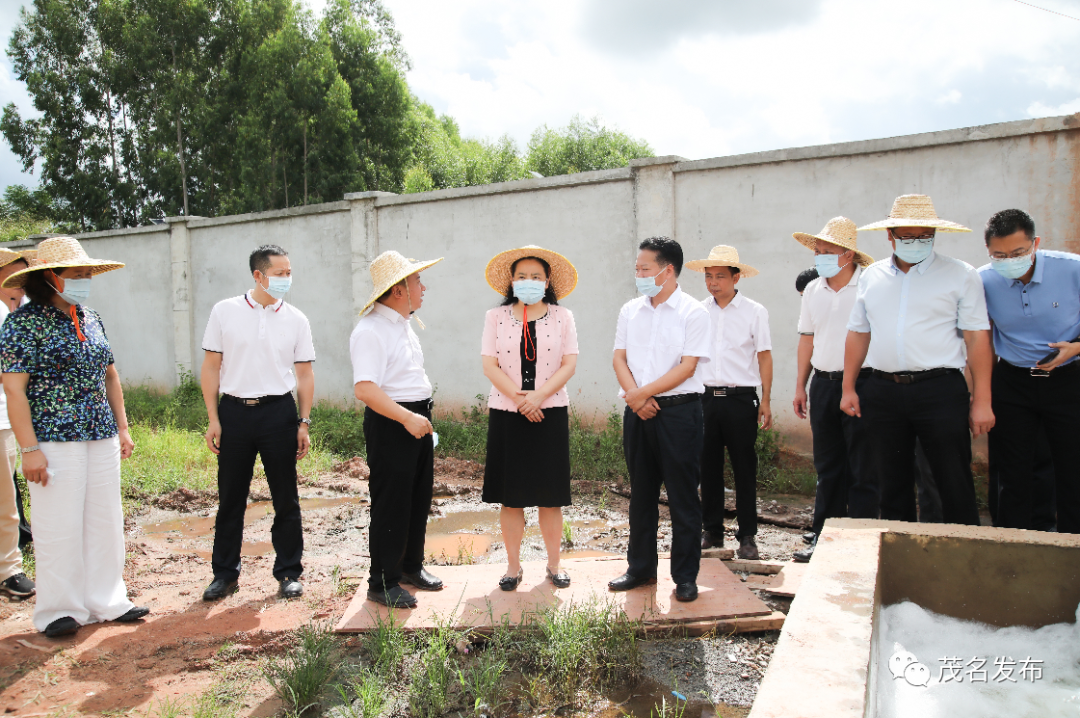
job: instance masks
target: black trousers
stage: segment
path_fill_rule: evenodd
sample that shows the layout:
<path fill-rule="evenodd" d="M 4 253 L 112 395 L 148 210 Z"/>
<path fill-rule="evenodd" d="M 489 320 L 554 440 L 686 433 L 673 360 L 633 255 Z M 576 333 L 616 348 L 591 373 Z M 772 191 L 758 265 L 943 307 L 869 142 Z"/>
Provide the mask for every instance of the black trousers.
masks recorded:
<path fill-rule="evenodd" d="M 219 508 L 216 519 L 212 563 L 215 578 L 234 580 L 239 576 L 245 513 L 256 457 L 261 457 L 275 510 L 271 537 L 276 556 L 273 571 L 275 579 L 299 578 L 302 573 L 303 538 L 296 469 L 298 417 L 295 401 L 290 393 L 277 401 L 257 406 L 245 406 L 224 398 L 219 403 L 219 417 L 222 429 L 218 459 Z"/>
<path fill-rule="evenodd" d="M 1032 498 L 1032 529 L 1040 531 L 1056 531 L 1057 515 L 1055 496 L 1055 476 L 1052 454 L 1044 432 L 1040 432 L 1037 438 L 1033 471 Z M 1000 462 L 997 458 L 995 442 L 989 442 L 988 463 L 988 507 L 994 526 L 1000 526 L 998 519 L 998 504 L 1000 489 Z"/>
<path fill-rule="evenodd" d="M 916 438 L 920 441 L 941 499 L 943 522 L 978 526 L 979 519 L 971 470 L 971 439 L 968 422 L 970 401 L 968 389 L 962 373 L 958 371 L 911 384 L 899 384 L 874 376 L 867 377 L 860 395 L 866 443 L 869 454 L 869 469 L 879 474 L 881 486 L 880 518 L 890 520 L 909 520 L 914 497 L 914 454 Z"/>
<path fill-rule="evenodd" d="M 933 474 L 920 441 L 917 440 L 913 459 L 915 463 L 914 475 L 916 484 L 917 501 L 913 497 L 908 513 L 910 518 L 904 519 L 912 522 L 916 521 L 924 523 L 943 523 L 943 516 L 940 496 L 933 478 Z"/>
<path fill-rule="evenodd" d="M 724 486 L 725 446 L 730 457 L 735 487 L 738 524 L 737 538 L 757 535 L 757 482 L 758 460 L 755 445 L 757 435 L 759 399 L 756 392 L 720 397 L 714 396 L 707 390 L 703 396 L 704 442 L 701 457 L 701 491 L 703 527 L 710 535 L 716 545 L 721 545 L 724 534 L 725 491 Z"/>
<path fill-rule="evenodd" d="M 370 470 L 369 486 L 371 501 L 369 536 L 370 570 L 369 585 L 372 590 L 384 590 L 398 585 L 403 573 L 415 573 L 422 569 L 427 522 L 433 496 L 433 436 L 429 434 L 420 439 L 415 438 L 399 423 L 366 407 L 364 414 L 363 427 L 368 454 L 367 459 Z M 431 419 L 431 399 L 415 402 L 401 402 L 402 407 Z"/>
<path fill-rule="evenodd" d="M 820 534 L 826 519 L 849 516 L 849 504 L 862 502 L 873 507 L 876 516 L 879 492 L 875 483 L 864 478 L 865 449 L 863 439 L 863 419 L 845 414 L 840 408 L 842 393 L 842 379 L 831 379 L 815 371 L 809 387 L 809 417 L 812 434 L 814 467 L 817 474 L 817 482 L 812 532 Z M 865 382 L 865 376 L 857 379 L 857 391 Z M 857 491 L 860 495 L 853 500 L 850 496 Z"/>
<path fill-rule="evenodd" d="M 999 362 L 995 367 L 992 379 L 992 398 L 996 423 L 989 436 L 998 470 L 999 489 L 997 507 L 999 525 L 1009 528 L 1032 528 L 1033 504 L 1047 501 L 1045 496 L 1035 496 L 1033 472 L 1039 433 L 1045 435 L 1053 459 L 1058 533 L 1080 533 L 1080 446 L 1077 440 L 1077 427 L 1080 420 L 1080 371 L 1073 370 L 1047 377 L 1036 377 L 1011 369 Z"/>
<path fill-rule="evenodd" d="M 702 514 L 698 491 L 703 434 L 702 406 L 699 401 L 663 408 L 653 419 L 643 420 L 627 408 L 624 412 L 624 452 L 630 476 L 631 494 L 629 511 L 630 535 L 627 556 L 629 573 L 637 577 L 656 577 L 658 564 L 657 533 L 659 518 L 659 495 L 662 484 L 667 490 L 672 526 L 671 575 L 676 584 L 696 581 L 700 565 Z"/>
<path fill-rule="evenodd" d="M 18 480 L 19 476 L 17 470 L 13 474 L 13 479 L 15 486 L 15 493 L 17 508 L 19 519 L 19 537 L 18 546 L 21 551 L 27 544 L 31 543 L 33 539 L 30 525 L 25 516 L 23 498 L 19 481 Z"/>

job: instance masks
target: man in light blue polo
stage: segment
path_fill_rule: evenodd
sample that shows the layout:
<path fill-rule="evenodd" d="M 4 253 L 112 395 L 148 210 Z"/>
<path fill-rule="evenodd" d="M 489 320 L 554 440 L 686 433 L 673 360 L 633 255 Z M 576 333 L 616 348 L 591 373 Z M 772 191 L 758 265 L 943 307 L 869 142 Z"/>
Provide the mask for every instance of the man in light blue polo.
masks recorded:
<path fill-rule="evenodd" d="M 998 421 L 989 434 L 990 452 L 999 478 L 996 524 L 1008 528 L 1034 529 L 1032 508 L 1053 500 L 1049 488 L 1034 482 L 1033 469 L 1040 435 L 1044 435 L 1052 453 L 1056 482 L 1057 528 L 1060 533 L 1080 533 L 1080 445 L 1076 434 L 1080 419 L 1080 333 L 1080 255 L 1040 250 L 1033 220 L 1022 210 L 1010 209 L 996 213 L 988 220 L 984 235 L 991 262 L 979 269 L 993 330 L 994 346 L 998 357 L 992 377 L 993 411 Z"/>

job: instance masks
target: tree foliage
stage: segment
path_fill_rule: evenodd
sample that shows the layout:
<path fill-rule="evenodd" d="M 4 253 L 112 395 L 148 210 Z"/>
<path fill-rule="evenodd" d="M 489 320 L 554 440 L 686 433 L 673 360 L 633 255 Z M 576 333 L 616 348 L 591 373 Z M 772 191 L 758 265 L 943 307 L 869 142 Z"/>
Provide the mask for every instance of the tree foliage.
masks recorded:
<path fill-rule="evenodd" d="M 529 141 L 526 169 L 547 176 L 616 168 L 627 166 L 632 159 L 655 156 L 647 142 L 635 139 L 619 131 L 603 126 L 597 117 L 585 121 L 579 116 L 575 116 L 566 128 L 550 129 L 545 125 L 535 131 Z"/>

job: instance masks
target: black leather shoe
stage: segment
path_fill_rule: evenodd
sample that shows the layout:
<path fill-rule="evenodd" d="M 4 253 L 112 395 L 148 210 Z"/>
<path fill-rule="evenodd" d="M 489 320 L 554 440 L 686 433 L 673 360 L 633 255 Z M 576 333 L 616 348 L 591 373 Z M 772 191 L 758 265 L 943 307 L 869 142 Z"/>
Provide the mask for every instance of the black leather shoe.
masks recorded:
<path fill-rule="evenodd" d="M 402 580 L 407 583 L 419 589 L 429 591 L 435 591 L 442 590 L 444 586 L 443 581 L 422 568 L 418 573 L 406 573 L 402 575 Z"/>
<path fill-rule="evenodd" d="M 689 582 L 685 583 L 676 584 L 675 595 L 676 600 L 683 602 L 690 602 L 696 600 L 698 596 L 698 588 L 694 582 Z"/>
<path fill-rule="evenodd" d="M 817 541 L 817 536 L 815 536 L 813 541 L 805 548 L 799 551 L 796 551 L 793 555 L 793 562 L 806 563 L 810 561 L 816 547 Z"/>
<path fill-rule="evenodd" d="M 51 622 L 46 628 L 44 632 L 47 637 L 54 638 L 74 634 L 79 630 L 80 626 L 75 619 L 68 617 L 62 617 Z"/>
<path fill-rule="evenodd" d="M 303 587 L 299 579 L 287 577 L 279 580 L 279 590 L 278 595 L 283 598 L 288 599 L 297 598 L 303 595 Z"/>
<path fill-rule="evenodd" d="M 702 531 L 701 549 L 722 548 L 723 546 L 723 535 L 721 534 L 718 536 L 708 531 Z"/>
<path fill-rule="evenodd" d="M 740 546 L 737 552 L 738 558 L 746 560 L 759 560 L 760 557 L 756 542 L 753 536 L 745 536 L 740 539 Z"/>
<path fill-rule="evenodd" d="M 237 580 L 229 580 L 221 578 L 215 578 L 211 584 L 204 590 L 203 597 L 203 601 L 214 601 L 219 600 L 238 591 L 239 589 Z"/>
<path fill-rule="evenodd" d="M 651 585 L 656 583 L 656 577 L 636 577 L 629 573 L 626 573 L 621 576 L 608 582 L 608 588 L 612 591 L 627 591 L 645 585 Z"/>
<path fill-rule="evenodd" d="M 499 580 L 498 584 L 501 590 L 506 591 L 512 591 L 516 589 L 523 579 L 523 569 L 520 567 L 518 573 L 514 576 L 504 576 Z"/>
<path fill-rule="evenodd" d="M 399 586 L 395 585 L 384 590 L 377 590 L 369 589 L 367 593 L 367 599 L 392 608 L 414 608 L 417 604 L 417 600 L 412 594 Z"/>
<path fill-rule="evenodd" d="M 813 542 L 817 535 L 812 531 L 803 534 L 801 538 L 803 542 L 809 544 Z"/>
<path fill-rule="evenodd" d="M 555 574 L 551 571 L 550 567 L 546 567 L 546 573 L 547 577 L 556 588 L 565 588 L 570 586 L 571 580 L 565 570 L 560 569 Z"/>
<path fill-rule="evenodd" d="M 130 609 L 123 615 L 115 619 L 116 622 L 133 622 L 143 618 L 150 613 L 150 609 L 146 607 L 135 606 Z"/>

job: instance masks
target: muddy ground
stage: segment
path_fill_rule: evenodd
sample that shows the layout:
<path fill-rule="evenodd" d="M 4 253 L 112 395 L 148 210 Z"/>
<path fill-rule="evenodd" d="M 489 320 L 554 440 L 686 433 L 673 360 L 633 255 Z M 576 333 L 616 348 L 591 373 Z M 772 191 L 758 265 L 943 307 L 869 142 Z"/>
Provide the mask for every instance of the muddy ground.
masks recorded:
<path fill-rule="evenodd" d="M 53 641 L 34 631 L 31 621 L 34 601 L 0 603 L 0 713 L 13 716 L 110 715 L 165 715 L 181 701 L 188 705 L 209 691 L 240 702 L 240 715 L 270 716 L 282 708 L 258 670 L 260 658 L 287 650 L 290 630 L 312 621 L 336 621 L 366 574 L 368 513 L 366 467 L 360 459 L 337 466 L 334 473 L 303 480 L 301 487 L 305 540 L 305 597 L 291 602 L 277 599 L 270 534 L 272 511 L 265 482 L 255 481 L 246 520 L 243 572 L 238 593 L 218 603 L 203 603 L 201 593 L 212 577 L 209 564 L 216 496 L 183 490 L 158 498 L 127 519 L 128 557 L 125 576 L 132 601 L 152 608 L 148 620 L 135 624 L 101 624 L 83 627 L 75 637 Z M 691 699 L 686 718 L 717 712 L 724 716 L 745 715 L 767 666 L 778 632 L 751 635 L 647 640 L 643 645 L 647 678 L 593 710 L 594 715 L 649 715 L 649 708 L 673 690 Z M 481 502 L 482 465 L 453 459 L 437 461 L 436 498 L 427 534 L 430 564 L 501 563 L 507 558 L 499 537 L 497 508 Z M 574 486 L 575 504 L 564 512 L 573 529 L 567 557 L 624 553 L 628 536 L 626 491 L 580 481 Z M 761 524 L 757 541 L 763 559 L 787 561 L 801 545 L 801 529 Z M 780 517 L 780 523 L 805 524 L 809 515 L 808 501 L 800 496 L 762 499 L 760 515 Z M 522 560 L 542 560 L 544 553 L 533 509 L 524 541 Z M 670 526 L 666 506 L 661 505 L 660 551 L 670 548 Z M 774 609 L 786 611 L 790 602 L 761 595 Z M 734 548 L 733 527 L 728 527 L 728 545 Z M 355 636 L 345 646 L 356 646 Z"/>

